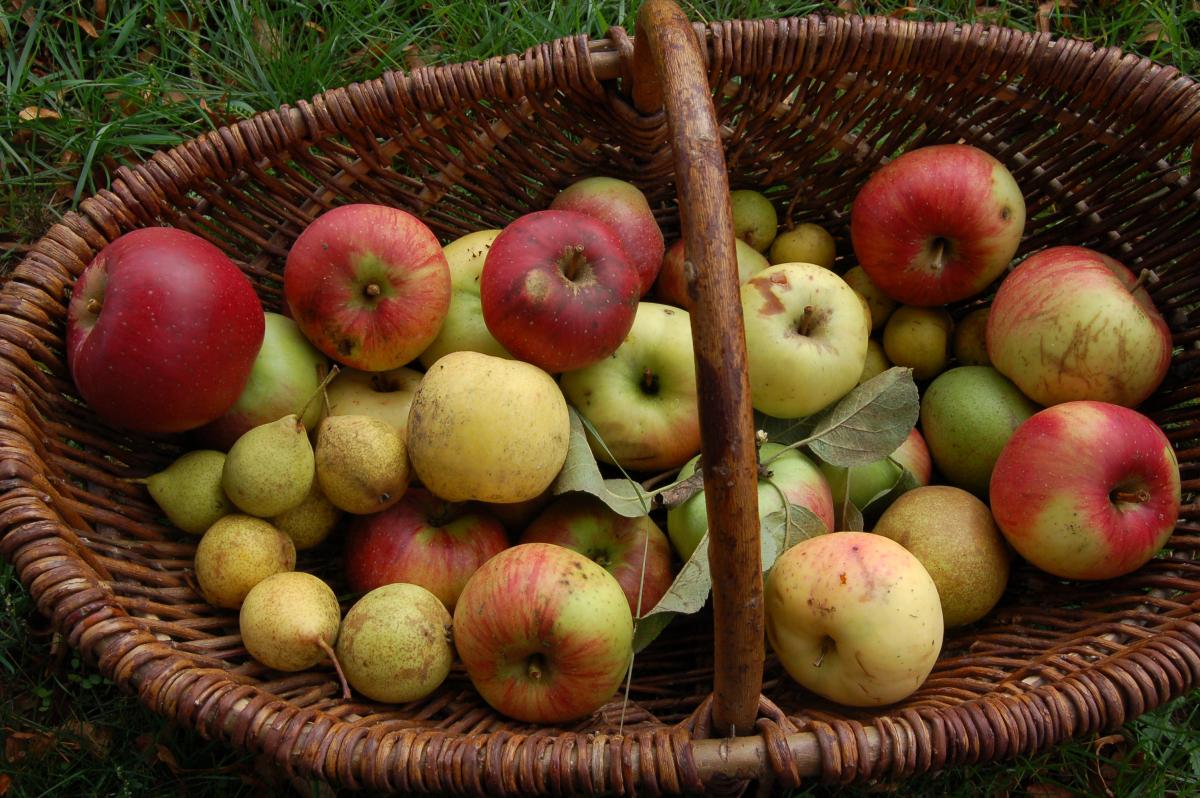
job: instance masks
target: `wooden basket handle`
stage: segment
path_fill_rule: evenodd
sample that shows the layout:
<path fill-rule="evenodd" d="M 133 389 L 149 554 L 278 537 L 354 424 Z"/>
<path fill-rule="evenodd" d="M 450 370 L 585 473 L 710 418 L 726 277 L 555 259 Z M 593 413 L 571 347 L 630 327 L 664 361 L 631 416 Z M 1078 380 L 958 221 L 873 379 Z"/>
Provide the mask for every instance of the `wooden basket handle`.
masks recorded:
<path fill-rule="evenodd" d="M 633 97 L 636 106 L 645 113 L 664 106 L 674 154 L 682 229 L 685 240 L 685 268 L 695 303 L 692 321 L 703 453 L 704 492 L 709 520 L 708 552 L 713 586 L 714 630 L 714 676 L 713 729 L 730 735 L 753 734 L 761 690 L 764 659 L 763 589 L 757 499 L 757 459 L 727 173 L 713 102 L 695 30 L 673 0 L 646 0 L 639 10 L 634 48 Z"/>

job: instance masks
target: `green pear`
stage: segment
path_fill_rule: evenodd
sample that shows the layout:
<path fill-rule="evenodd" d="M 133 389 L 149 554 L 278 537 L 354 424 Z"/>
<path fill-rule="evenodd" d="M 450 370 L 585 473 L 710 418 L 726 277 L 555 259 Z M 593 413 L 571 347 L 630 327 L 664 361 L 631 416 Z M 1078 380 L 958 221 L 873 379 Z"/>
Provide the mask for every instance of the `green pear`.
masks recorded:
<path fill-rule="evenodd" d="M 821 226 L 811 223 L 803 223 L 777 234 L 770 248 L 770 261 L 771 265 L 793 262 L 811 263 L 832 270 L 836 255 L 835 241 L 830 233 Z"/>
<path fill-rule="evenodd" d="M 308 494 L 315 472 L 314 453 L 305 428 L 298 415 L 292 414 L 273 422 L 255 427 L 241 436 L 229 451 L 222 473 L 222 485 L 227 495 L 240 510 L 250 515 L 266 518 L 278 515 L 300 504 Z"/>
<path fill-rule="evenodd" d="M 322 491 L 334 506 L 347 512 L 358 514 L 368 514 L 382 511 L 398 501 L 406 491 L 409 479 L 409 468 L 405 439 L 394 426 L 373 417 L 362 415 L 328 416 L 318 428 L 316 452 L 316 477 Z"/>
<path fill-rule="evenodd" d="M 875 339 L 869 339 L 863 370 L 858 382 L 860 384 L 885 371 L 891 366 L 881 343 Z"/>
<path fill-rule="evenodd" d="M 136 482 L 146 485 L 151 496 L 174 525 L 187 533 L 201 535 L 221 517 L 237 511 L 222 489 L 222 473 L 226 457 L 223 452 L 212 450 L 196 450 L 182 455 L 164 470 Z"/>
<path fill-rule="evenodd" d="M 452 624 L 451 616 L 440 600 L 428 590 L 415 584 L 395 583 L 379 587 L 365 594 L 346 614 L 339 631 L 336 653 L 343 666 L 348 682 L 359 692 L 376 701 L 396 703 L 418 700 L 432 693 L 449 674 L 454 655 L 449 636 Z"/>
<path fill-rule="evenodd" d="M 893 311 L 885 325 L 883 335 L 883 346 L 888 359 L 896 366 L 913 368 L 913 378 L 918 381 L 930 380 L 945 370 L 949 358 L 953 321 L 949 313 L 943 308 L 919 307 L 904 305 Z"/>
<path fill-rule="evenodd" d="M 765 252 L 775 239 L 778 231 L 778 215 L 770 200 L 758 191 L 744 189 L 731 192 L 729 199 L 733 221 L 735 237 L 744 241 L 760 252 Z"/>
<path fill-rule="evenodd" d="M 273 669 L 289 672 L 304 671 L 330 656 L 341 675 L 341 669 L 334 655 L 333 646 L 338 634 L 341 618 L 340 607 L 335 593 L 325 582 L 309 573 L 293 571 L 274 575 L 257 584 L 247 595 L 239 614 L 239 627 L 244 646 L 253 658 Z"/>
<path fill-rule="evenodd" d="M 206 531 L 197 546 L 194 564 L 197 581 L 206 600 L 215 607 L 238 608 L 252 587 L 270 575 L 295 569 L 296 549 L 290 538 L 264 520 L 241 514 L 233 514 L 221 518 Z"/>
<path fill-rule="evenodd" d="M 341 511 L 330 502 L 320 489 L 318 481 L 314 478 L 308 495 L 300 504 L 270 519 L 271 523 L 291 538 L 298 550 L 306 550 L 314 547 L 328 538 L 336 526 L 342 515 Z"/>
<path fill-rule="evenodd" d="M 991 362 L 986 345 L 986 328 L 990 307 L 983 307 L 974 310 L 964 316 L 955 327 L 953 339 L 953 350 L 959 366 L 990 366 Z"/>
<path fill-rule="evenodd" d="M 992 471 L 1001 451 L 1019 425 L 1040 409 L 1010 381 L 993 368 L 986 366 L 962 366 L 943 372 L 927 387 L 921 400 L 920 424 L 934 462 L 947 483 L 965 489 L 986 500 Z"/>

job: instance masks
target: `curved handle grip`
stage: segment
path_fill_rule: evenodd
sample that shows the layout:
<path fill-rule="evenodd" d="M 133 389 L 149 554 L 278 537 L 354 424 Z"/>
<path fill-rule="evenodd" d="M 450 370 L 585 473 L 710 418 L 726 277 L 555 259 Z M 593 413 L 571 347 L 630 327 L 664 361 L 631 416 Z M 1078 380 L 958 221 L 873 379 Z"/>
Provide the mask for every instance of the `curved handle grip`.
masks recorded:
<path fill-rule="evenodd" d="M 686 262 L 695 275 L 692 326 L 698 384 L 701 388 L 700 419 L 704 457 L 703 471 L 709 523 L 709 559 L 713 585 L 714 629 L 714 730 L 732 735 L 753 733 L 761 690 L 764 659 L 763 590 L 757 500 L 757 460 L 727 172 L 712 99 L 695 32 L 680 8 L 670 0 L 646 0 L 638 12 L 634 53 L 634 103 L 645 112 L 664 105 L 674 153 Z"/>

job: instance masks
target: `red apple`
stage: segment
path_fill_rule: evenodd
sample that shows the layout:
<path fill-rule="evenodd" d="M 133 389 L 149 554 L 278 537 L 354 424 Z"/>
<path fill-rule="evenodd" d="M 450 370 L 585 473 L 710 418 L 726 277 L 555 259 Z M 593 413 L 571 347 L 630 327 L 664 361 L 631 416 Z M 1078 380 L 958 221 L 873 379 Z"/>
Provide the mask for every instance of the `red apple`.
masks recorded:
<path fill-rule="evenodd" d="M 1017 428 L 999 456 L 990 480 L 990 504 L 999 528 L 1018 553 L 1041 570 L 1068 579 L 1108 579 L 1131 572 L 1145 563 L 1165 544 L 1174 527 L 1181 503 L 1180 475 L 1176 456 L 1166 436 L 1151 420 L 1133 410 L 1114 404 L 1074 400 L 1037 412 Z"/>
<path fill-rule="evenodd" d="M 1085 247 L 1061 246 L 1040 251 L 1023 261 L 1001 284 L 988 315 L 985 339 L 992 365 L 1032 399 L 1044 406 L 1072 400 L 1105 401 L 1132 407 L 1147 399 L 1164 379 L 1170 364 L 1172 345 L 1171 333 L 1146 290 L 1136 286 L 1135 275 L 1118 261 Z"/>
<path fill-rule="evenodd" d="M 585 214 L 572 211 L 547 210 L 523 215 L 507 226 L 495 240 L 487 256 L 481 276 L 480 290 L 484 320 L 496 340 L 515 356 L 552 373 L 582 368 L 615 352 L 632 326 L 640 294 L 640 276 L 626 255 L 617 236 L 607 225 Z"/>
<path fill-rule="evenodd" d="M 134 230 L 119 237 L 97 254 L 76 280 L 67 314 L 67 364 L 81 396 L 104 421 L 135 431 L 151 433 L 175 433 L 195 428 L 217 419 L 233 405 L 245 387 L 264 336 L 264 312 L 249 280 L 219 248 L 198 236 L 182 230 L 158 227 Z"/>
<path fill-rule="evenodd" d="M 641 281 L 640 295 L 646 294 L 653 285 L 663 261 L 665 240 L 644 194 L 631 183 L 611 177 L 589 177 L 578 181 L 560 192 L 551 203 L 550 209 L 584 213 L 610 226 L 619 239 L 626 254 L 640 275 Z"/>
<path fill-rule="evenodd" d="M 656 296 L 663 302 L 675 305 L 691 312 L 694 312 L 694 302 L 688 292 L 688 282 L 685 264 L 685 242 L 681 238 L 669 248 L 664 256 L 655 287 Z M 754 276 L 771 265 L 766 257 L 740 238 L 735 238 L 735 252 L 740 284 L 744 284 Z"/>
<path fill-rule="evenodd" d="M 484 563 L 469 580 L 456 607 L 453 620 L 454 642 L 468 675 L 481 696 L 496 710 L 520 721 L 546 724 L 567 722 L 586 717 L 613 698 L 632 660 L 633 620 L 625 594 L 613 576 L 591 560 L 566 547 L 542 543 L 526 543 L 509 548 Z"/>
<path fill-rule="evenodd" d="M 949 144 L 924 147 L 905 153 L 871 175 L 854 200 L 851 211 L 851 240 L 856 256 L 873 283 L 898 302 L 919 306 L 943 305 L 979 293 L 1001 274 L 1016 252 L 1025 224 L 1025 204 L 1019 188 L 1004 165 L 987 153 L 966 144 Z"/>
<path fill-rule="evenodd" d="M 423 489 L 411 488 L 398 502 L 382 512 L 354 517 L 345 532 L 343 554 L 347 583 L 355 592 L 365 592 L 387 584 L 404 583 L 420 585 L 435 595 L 452 611 L 465 584 L 478 566 L 510 545 L 505 529 L 499 521 L 477 506 L 443 501 Z"/>
<path fill-rule="evenodd" d="M 619 515 L 590 494 L 575 493 L 560 497 L 527 527 L 519 543 L 551 543 L 567 547 L 591 559 L 614 576 L 623 589 L 635 618 L 652 609 L 674 581 L 671 566 L 671 546 L 667 537 L 648 515 L 630 518 Z"/>
<path fill-rule="evenodd" d="M 451 284 L 448 265 L 437 238 L 423 222 L 405 211 L 380 205 L 354 204 L 331 209 L 314 220 L 299 236 L 289 252 L 284 273 L 284 292 L 291 314 L 307 338 L 321 351 L 340 363 L 365 371 L 384 371 L 400 367 L 416 358 L 436 337 L 450 304 Z"/>

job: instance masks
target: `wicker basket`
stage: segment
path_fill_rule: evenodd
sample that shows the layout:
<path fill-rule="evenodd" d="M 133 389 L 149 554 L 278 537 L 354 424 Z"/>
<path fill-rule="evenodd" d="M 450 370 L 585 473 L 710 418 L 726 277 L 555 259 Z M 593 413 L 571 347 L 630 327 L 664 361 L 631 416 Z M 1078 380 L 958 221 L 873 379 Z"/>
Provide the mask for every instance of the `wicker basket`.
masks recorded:
<path fill-rule="evenodd" d="M 521 55 L 385 76 L 221 128 L 129 169 L 46 233 L 0 294 L 0 553 L 14 564 L 43 614 L 107 675 L 157 711 L 214 738 L 267 755 L 290 770 L 340 784 L 384 790 L 504 793 L 738 790 L 751 779 L 787 787 L 813 775 L 832 782 L 888 778 L 1045 749 L 1071 736 L 1113 727 L 1186 691 L 1200 676 L 1200 565 L 1194 562 L 1200 506 L 1188 503 L 1200 479 L 1200 384 L 1194 377 L 1200 328 L 1189 319 L 1200 289 L 1200 205 L 1192 172 L 1200 123 L 1200 87 L 1174 70 L 1087 44 L 989 27 L 817 17 L 690 26 L 670 2 L 650 0 L 642 8 L 636 42 L 616 28 L 606 40 L 562 39 Z M 103 425 L 78 401 L 63 360 L 66 307 L 72 280 L 102 246 L 130 228 L 166 223 L 200 233 L 242 263 L 269 308 L 279 305 L 281 265 L 291 240 L 323 209 L 355 200 L 393 204 L 421 215 L 444 240 L 545 206 L 559 187 L 595 172 L 633 179 L 646 191 L 670 240 L 686 218 L 688 257 L 700 266 L 695 332 L 707 460 L 725 467 L 709 489 L 715 588 L 711 614 L 679 620 L 637 660 L 628 706 L 618 698 L 575 728 L 550 729 L 516 725 L 487 708 L 460 670 L 428 700 L 397 707 L 342 701 L 331 669 L 282 676 L 252 662 L 239 642 L 235 615 L 204 604 L 188 575 L 195 542 L 162 525 L 144 489 L 124 480 L 160 468 L 182 450 L 182 441 L 137 439 Z M 1143 409 L 1165 428 L 1178 451 L 1186 500 L 1170 551 L 1129 577 L 1099 584 L 1067 584 L 1019 566 L 1001 606 L 981 625 L 948 636 L 937 668 L 921 690 L 902 704 L 875 711 L 847 711 L 819 701 L 796 686 L 764 652 L 750 416 L 726 187 L 772 187 L 794 221 L 819 220 L 845 240 L 849 202 L 870 172 L 887 158 L 913 146 L 957 140 L 974 143 L 1006 162 L 1025 192 L 1030 215 L 1021 254 L 1058 242 L 1091 246 L 1157 275 L 1149 289 L 1173 328 L 1177 350 L 1169 379 Z M 301 564 L 337 581 L 336 551 L 326 549 Z"/>

